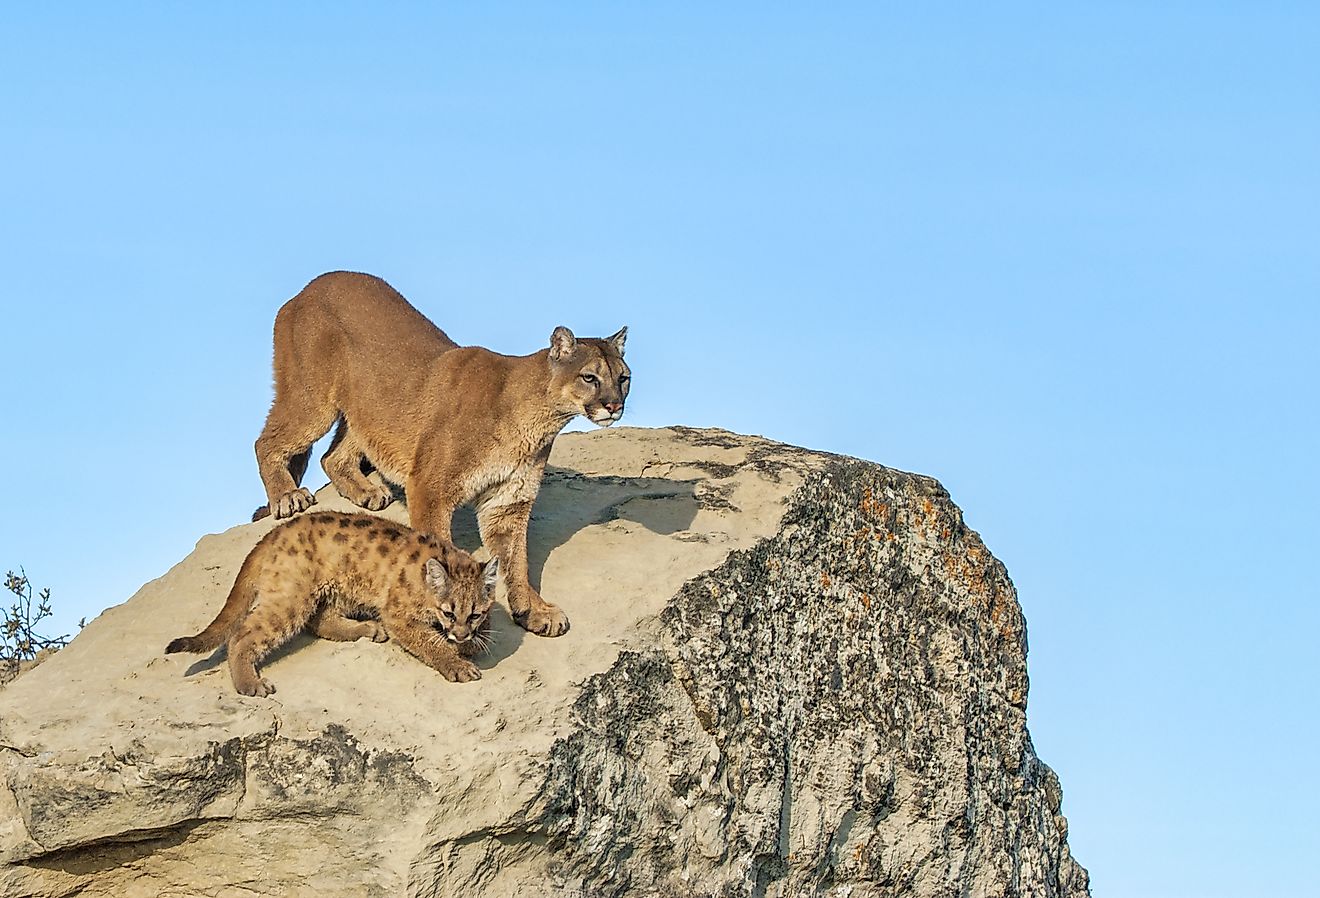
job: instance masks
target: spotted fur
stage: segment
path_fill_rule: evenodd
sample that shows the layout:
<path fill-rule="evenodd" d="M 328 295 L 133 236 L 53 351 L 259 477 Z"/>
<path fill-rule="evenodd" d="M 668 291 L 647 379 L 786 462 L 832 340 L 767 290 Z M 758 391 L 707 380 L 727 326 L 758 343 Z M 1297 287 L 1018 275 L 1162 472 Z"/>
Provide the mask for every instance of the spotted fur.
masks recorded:
<path fill-rule="evenodd" d="M 316 498 L 300 485 L 313 442 L 338 423 L 322 465 L 342 497 L 374 511 L 393 501 L 392 492 L 363 475 L 371 467 L 405 488 L 411 525 L 448 540 L 454 509 L 465 502 L 475 505 L 483 542 L 499 560 L 513 616 L 527 631 L 553 637 L 568 631 L 569 621 L 562 609 L 543 600 L 528 580 L 526 543 L 529 516 L 555 436 L 578 414 L 606 427 L 620 419 L 630 386 L 630 371 L 623 359 L 626 327 L 607 338 L 577 338 L 565 327 L 554 328 L 547 347 L 526 356 L 505 356 L 481 347 L 460 347 L 383 280 L 361 273 L 333 272 L 317 277 L 278 311 L 274 329 L 275 399 L 255 449 L 269 504 L 257 512 L 285 519 L 312 506 Z"/>
<path fill-rule="evenodd" d="M 224 607 L 208 627 L 198 634 L 173 640 L 165 652 L 207 652 L 227 641 L 229 670 L 236 690 L 243 695 L 266 696 L 276 689 L 256 671 L 261 659 L 306 627 L 322 638 L 345 641 L 367 638 L 380 642 L 391 639 L 453 682 L 479 680 L 480 670 L 468 659 L 489 643 L 489 619 L 499 561 L 480 563 L 448 542 L 370 515 L 318 512 L 296 518 L 266 534 L 244 560 Z"/>

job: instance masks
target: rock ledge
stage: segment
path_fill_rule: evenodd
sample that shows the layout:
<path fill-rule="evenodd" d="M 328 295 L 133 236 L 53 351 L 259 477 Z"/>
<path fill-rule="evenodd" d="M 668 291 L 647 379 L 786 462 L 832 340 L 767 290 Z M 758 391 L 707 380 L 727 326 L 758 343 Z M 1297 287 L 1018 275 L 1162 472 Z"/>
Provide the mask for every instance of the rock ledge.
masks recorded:
<path fill-rule="evenodd" d="M 222 602 L 243 555 L 272 524 L 258 521 L 203 539 L 187 560 L 90 624 L 67 649 L 0 691 L 0 893 L 11 896 L 351 895 L 356 896 L 1069 896 L 1089 895 L 1087 873 L 1069 856 L 1058 778 L 1035 756 L 1026 727 L 1026 633 L 1012 583 L 938 483 L 928 478 L 721 431 L 623 429 L 560 437 L 534 517 L 529 551 L 544 594 L 567 608 L 574 628 L 558 641 L 526 636 L 503 615 L 480 682 L 451 685 L 392 646 L 297 639 L 267 669 L 281 690 L 271 700 L 236 696 L 221 660 L 162 656 L 164 642 L 204 625 Z M 458 543 L 477 548 L 469 519 L 455 529 Z M 318 496 L 323 507 L 347 507 L 330 488 Z"/>

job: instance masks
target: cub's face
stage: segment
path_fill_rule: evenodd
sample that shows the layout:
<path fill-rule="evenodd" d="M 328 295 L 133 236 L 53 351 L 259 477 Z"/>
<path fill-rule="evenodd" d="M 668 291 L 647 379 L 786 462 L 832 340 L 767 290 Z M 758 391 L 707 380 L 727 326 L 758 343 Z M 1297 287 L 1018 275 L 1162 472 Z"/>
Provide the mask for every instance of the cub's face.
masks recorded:
<path fill-rule="evenodd" d="M 559 391 L 561 409 L 567 413 L 581 414 L 599 426 L 610 426 L 621 418 L 630 386 L 630 370 L 623 358 L 627 327 L 608 338 L 575 338 L 567 328 L 558 327 L 551 336 L 550 362 Z"/>
<path fill-rule="evenodd" d="M 475 640 L 482 649 L 488 638 L 489 614 L 493 604 L 495 587 L 498 576 L 498 558 L 482 564 L 463 554 L 460 559 L 451 552 L 444 561 L 436 558 L 429 559 L 425 566 L 425 580 L 427 589 L 434 601 L 430 610 L 435 619 L 433 625 L 443 638 L 454 644 L 464 644 Z"/>

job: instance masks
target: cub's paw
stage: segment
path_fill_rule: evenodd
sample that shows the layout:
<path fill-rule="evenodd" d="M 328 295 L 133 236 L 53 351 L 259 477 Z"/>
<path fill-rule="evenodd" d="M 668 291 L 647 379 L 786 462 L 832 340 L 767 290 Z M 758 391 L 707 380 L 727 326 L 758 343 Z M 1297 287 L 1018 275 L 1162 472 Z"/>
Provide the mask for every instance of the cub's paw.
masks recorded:
<path fill-rule="evenodd" d="M 569 630 L 570 626 L 567 616 L 559 607 L 549 603 L 542 602 L 527 611 L 513 614 L 515 621 L 526 630 L 537 635 L 548 637 L 554 637 L 561 636 Z"/>
<path fill-rule="evenodd" d="M 388 641 L 389 637 L 385 628 L 379 623 L 372 621 L 365 622 L 370 629 L 364 633 L 364 636 L 374 642 L 381 643 Z"/>
<path fill-rule="evenodd" d="M 299 488 L 282 494 L 276 501 L 273 508 L 274 516 L 278 519 L 286 518 L 303 511 L 317 502 L 314 496 L 307 488 Z"/>
<path fill-rule="evenodd" d="M 394 497 L 391 491 L 385 487 L 377 486 L 363 492 L 361 496 L 356 500 L 356 504 L 369 510 L 376 511 L 382 510 L 394 501 Z"/>
<path fill-rule="evenodd" d="M 471 682 L 481 678 L 481 672 L 474 664 L 462 659 L 456 659 L 447 663 L 439 672 L 452 682 Z"/>
<path fill-rule="evenodd" d="M 276 691 L 274 685 L 264 678 L 259 678 L 252 681 L 243 683 L 237 686 L 237 691 L 243 695 L 259 697 L 265 697 L 271 695 Z"/>

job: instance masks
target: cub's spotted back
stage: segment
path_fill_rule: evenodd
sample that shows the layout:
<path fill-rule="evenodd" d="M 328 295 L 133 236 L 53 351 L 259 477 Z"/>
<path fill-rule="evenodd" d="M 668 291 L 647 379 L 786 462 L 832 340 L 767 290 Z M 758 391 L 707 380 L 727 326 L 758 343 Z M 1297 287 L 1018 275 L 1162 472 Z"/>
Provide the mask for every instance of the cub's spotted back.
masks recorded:
<path fill-rule="evenodd" d="M 172 640 L 165 652 L 207 652 L 227 642 L 229 667 L 236 691 L 245 695 L 270 695 L 275 687 L 256 672 L 260 660 L 306 626 L 322 638 L 345 641 L 367 638 L 380 642 L 391 639 L 453 682 L 479 680 L 480 672 L 469 659 L 489 643 L 489 619 L 499 562 L 480 563 L 450 543 L 371 515 L 319 512 L 299 517 L 266 533 L 245 559 L 223 608 L 209 626 L 196 635 Z"/>

